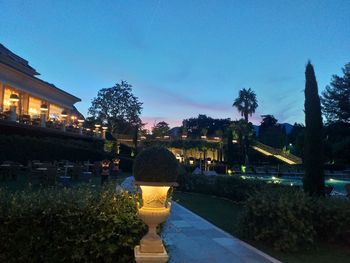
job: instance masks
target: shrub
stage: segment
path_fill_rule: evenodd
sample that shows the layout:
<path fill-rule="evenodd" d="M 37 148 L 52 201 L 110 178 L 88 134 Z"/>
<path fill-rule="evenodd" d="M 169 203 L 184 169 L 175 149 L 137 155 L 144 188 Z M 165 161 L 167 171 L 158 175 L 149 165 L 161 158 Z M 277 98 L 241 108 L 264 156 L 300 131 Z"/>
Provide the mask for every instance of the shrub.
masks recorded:
<path fill-rule="evenodd" d="M 311 198 L 305 195 L 302 191 L 288 190 L 279 191 L 276 188 L 275 191 L 264 191 L 251 197 L 246 201 L 244 211 L 241 219 L 240 226 L 241 235 L 246 238 L 264 242 L 272 245 L 276 250 L 287 251 L 295 251 L 301 248 L 306 248 L 313 244 L 316 234 L 313 223 L 312 203 Z"/>
<path fill-rule="evenodd" d="M 154 146 L 146 149 L 139 153 L 135 159 L 134 164 L 133 170 L 134 176 L 136 181 L 155 182 L 175 182 L 177 177 L 177 173 L 178 163 L 174 155 L 170 151 L 162 147 Z"/>
<path fill-rule="evenodd" d="M 133 262 L 133 248 L 145 233 L 146 227 L 137 217 L 135 198 L 124 194 L 116 194 L 113 190 L 93 191 L 87 188 L 74 188 L 70 189 L 43 189 L 36 191 L 27 191 L 12 193 L 0 190 L 0 262 Z"/>
<path fill-rule="evenodd" d="M 213 195 L 230 199 L 234 201 L 244 201 L 251 195 L 258 191 L 261 191 L 263 188 L 268 187 L 266 183 L 260 180 L 249 179 L 245 180 L 239 177 L 219 176 L 209 176 L 180 173 L 178 177 L 178 181 L 179 185 L 178 190 L 188 192 L 194 192 Z"/>
<path fill-rule="evenodd" d="M 110 157 L 108 154 L 103 151 L 103 142 L 99 141 L 92 142 L 69 139 L 65 139 L 46 137 L 41 138 L 15 135 L 11 136 L 5 135 L 0 135 L 0 161 L 13 161 L 25 163 L 29 160 L 34 160 L 51 161 L 65 159 L 63 160 L 79 161 L 88 160 L 95 161 Z"/>
<path fill-rule="evenodd" d="M 323 198 L 319 198 L 314 200 L 313 209 L 313 220 L 315 229 L 317 233 L 319 239 L 321 239 L 335 243 L 350 244 L 350 204 L 348 200 L 330 199 Z"/>

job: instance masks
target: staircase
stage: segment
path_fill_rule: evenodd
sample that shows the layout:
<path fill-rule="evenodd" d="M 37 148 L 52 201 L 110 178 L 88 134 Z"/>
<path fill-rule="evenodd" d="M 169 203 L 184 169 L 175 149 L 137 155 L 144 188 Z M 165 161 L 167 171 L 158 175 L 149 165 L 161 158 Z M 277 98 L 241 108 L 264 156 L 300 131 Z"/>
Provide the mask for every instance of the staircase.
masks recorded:
<path fill-rule="evenodd" d="M 255 142 L 255 144 L 251 147 L 255 150 L 267 156 L 272 156 L 288 164 L 294 165 L 297 164 L 302 164 L 302 160 L 301 158 L 294 155 L 286 152 L 281 149 L 274 148 L 270 146 L 263 144 L 259 142 Z"/>

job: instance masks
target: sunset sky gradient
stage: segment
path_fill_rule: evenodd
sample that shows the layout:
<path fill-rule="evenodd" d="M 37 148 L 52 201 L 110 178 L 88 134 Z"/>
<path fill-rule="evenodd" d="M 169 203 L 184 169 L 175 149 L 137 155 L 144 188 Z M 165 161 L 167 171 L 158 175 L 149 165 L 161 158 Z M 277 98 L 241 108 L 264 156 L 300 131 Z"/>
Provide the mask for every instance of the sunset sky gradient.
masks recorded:
<path fill-rule="evenodd" d="M 240 115 L 231 106 L 241 87 L 251 88 L 257 93 L 259 108 L 251 120 L 256 124 L 260 123 L 260 114 L 273 114 L 281 122 L 303 122 L 304 84 L 304 69 L 309 58 L 314 65 L 320 91 L 330 82 L 332 74 L 340 74 L 343 66 L 350 61 L 350 1 L 299 0 L 295 1 L 233 1 L 215 0 L 187 1 L 153 0 L 141 1 L 34 1 L 0 0 L 0 43 L 29 61 L 41 74 L 41 78 L 81 98 L 82 102 L 77 104 L 77 108 L 85 115 L 93 97 L 100 88 L 110 87 L 121 80 L 126 80 L 134 86 L 134 92 L 144 104 L 142 119 L 150 125 L 157 121 L 166 121 L 173 126 L 179 125 L 184 118 L 194 117 L 202 113 L 212 117 L 238 119 Z"/>

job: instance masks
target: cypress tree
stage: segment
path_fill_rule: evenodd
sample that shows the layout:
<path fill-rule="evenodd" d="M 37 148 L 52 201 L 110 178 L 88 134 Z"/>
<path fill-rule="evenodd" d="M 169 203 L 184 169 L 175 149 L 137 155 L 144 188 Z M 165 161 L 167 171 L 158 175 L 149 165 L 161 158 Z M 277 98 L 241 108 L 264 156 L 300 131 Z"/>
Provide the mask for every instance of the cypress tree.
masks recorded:
<path fill-rule="evenodd" d="M 303 181 L 304 190 L 311 195 L 324 195 L 324 178 L 323 163 L 324 159 L 323 154 L 322 131 L 322 121 L 320 101 L 318 93 L 318 88 L 314 70 L 312 65 L 309 61 L 306 67 L 305 76 L 306 80 L 305 87 L 305 138 L 304 161 L 305 173 Z"/>

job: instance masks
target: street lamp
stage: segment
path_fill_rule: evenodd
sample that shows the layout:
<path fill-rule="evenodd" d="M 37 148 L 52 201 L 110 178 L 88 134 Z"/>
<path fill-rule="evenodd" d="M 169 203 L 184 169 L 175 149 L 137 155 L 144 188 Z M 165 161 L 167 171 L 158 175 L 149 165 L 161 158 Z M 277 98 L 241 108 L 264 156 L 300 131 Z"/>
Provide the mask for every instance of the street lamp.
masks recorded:
<path fill-rule="evenodd" d="M 99 137 L 99 129 L 101 126 L 101 125 L 97 123 L 93 126 L 95 126 L 95 131 L 96 137 Z"/>
<path fill-rule="evenodd" d="M 10 96 L 9 101 L 11 102 L 10 109 L 10 120 L 12 121 L 16 121 L 17 118 L 16 113 L 16 104 L 19 100 L 19 98 L 17 94 L 13 93 Z"/>
<path fill-rule="evenodd" d="M 41 127 L 44 127 L 42 128 L 46 127 L 46 113 L 48 110 L 48 106 L 46 104 L 42 104 L 40 107 L 41 113 L 40 112 L 41 122 Z"/>
<path fill-rule="evenodd" d="M 107 126 L 102 126 L 102 138 L 105 139 L 106 139 L 106 132 L 108 128 Z"/>
<path fill-rule="evenodd" d="M 83 130 L 83 125 L 85 121 L 84 119 L 80 118 L 78 119 L 79 133 L 82 134 Z"/>
<path fill-rule="evenodd" d="M 62 131 L 65 132 L 66 130 L 66 119 L 68 115 L 67 111 L 65 110 L 64 109 L 61 113 L 62 121 Z"/>

